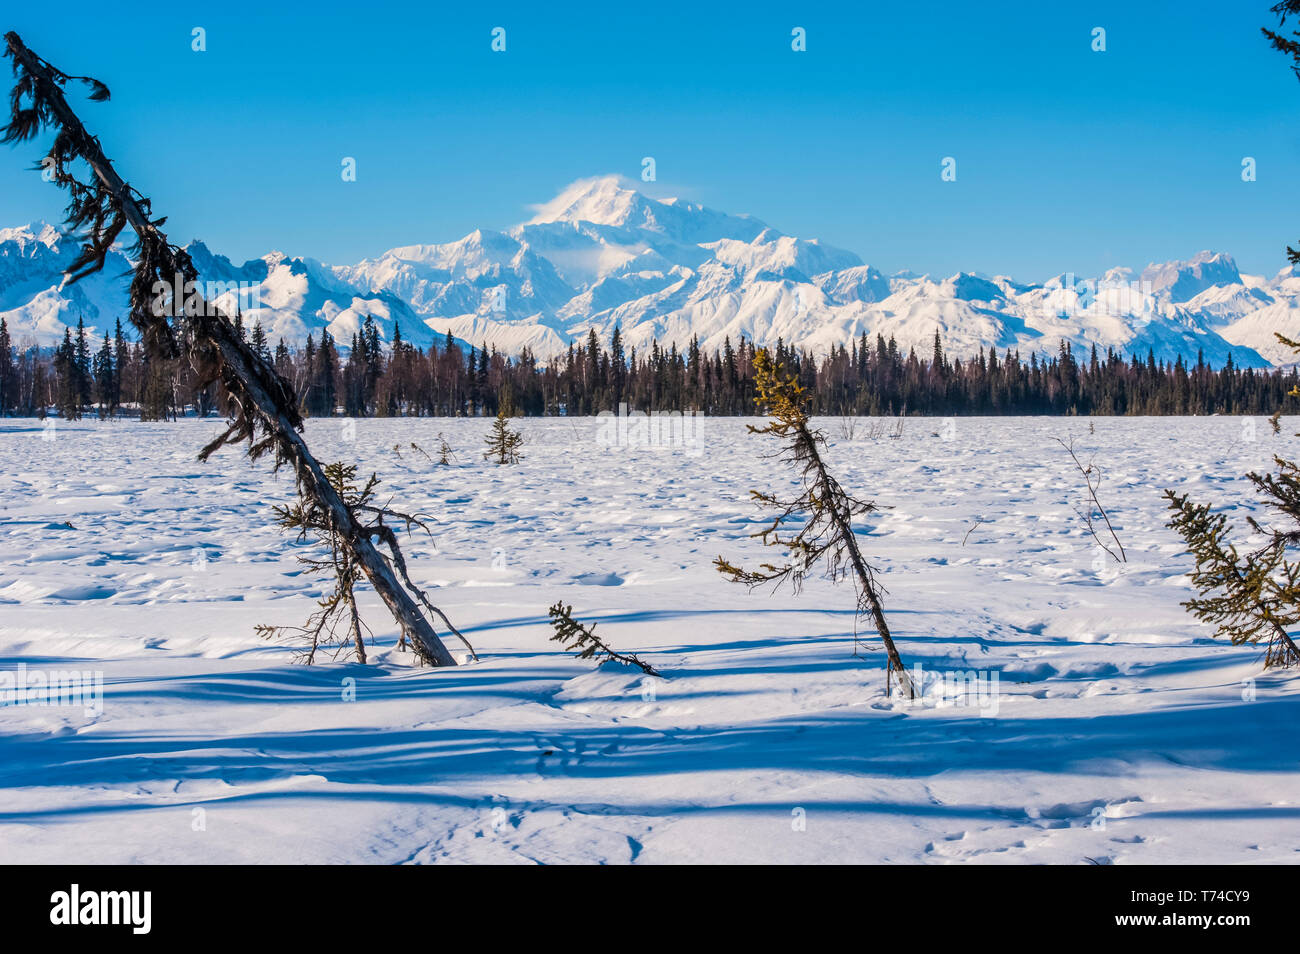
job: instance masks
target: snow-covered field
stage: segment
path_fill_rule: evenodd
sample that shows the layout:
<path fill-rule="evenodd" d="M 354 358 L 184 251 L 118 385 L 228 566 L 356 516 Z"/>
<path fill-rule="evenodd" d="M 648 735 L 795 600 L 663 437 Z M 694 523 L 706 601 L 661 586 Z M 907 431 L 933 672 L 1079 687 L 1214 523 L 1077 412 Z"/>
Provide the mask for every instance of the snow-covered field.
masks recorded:
<path fill-rule="evenodd" d="M 480 461 L 487 420 L 356 421 L 312 421 L 307 438 L 321 460 L 352 459 L 379 473 L 398 504 L 432 515 L 435 536 L 406 543 L 414 574 L 480 650 L 481 662 L 446 670 L 419 669 L 395 651 L 391 619 L 367 592 L 375 664 L 293 665 L 291 647 L 259 639 L 255 623 L 302 623 L 320 590 L 270 521 L 270 506 L 291 497 L 291 481 L 228 451 L 201 465 L 194 454 L 219 421 L 153 424 L 0 422 L 0 672 L 102 671 L 103 707 L 0 707 L 0 857 L 9 862 L 1100 862 L 1300 862 L 1300 696 L 1295 675 L 1263 672 L 1257 651 L 1216 642 L 1183 611 L 1188 561 L 1165 524 L 1164 487 L 1187 489 L 1200 499 L 1244 500 L 1244 473 L 1296 448 L 1294 419 L 1274 438 L 1263 419 L 1095 419 L 955 419 L 910 419 L 897 440 L 823 420 L 845 486 L 892 509 L 861 527 L 863 546 L 882 570 L 888 616 L 907 665 L 975 675 L 988 695 L 970 705 L 905 705 L 887 699 L 881 651 L 854 658 L 852 589 L 819 581 L 800 594 L 752 592 L 723 580 L 710 564 L 717 554 L 749 565 L 771 556 L 746 536 L 756 527 L 748 489 L 785 487 L 790 479 L 737 420 L 707 419 L 699 448 L 602 447 L 595 420 L 524 420 L 527 459 L 511 468 Z M 575 660 L 550 641 L 546 608 L 560 598 L 619 649 L 640 654 L 664 671 L 664 680 Z M 1099 551 L 1072 510 L 1084 488 L 1057 436 L 1106 468 L 1101 493 L 1130 559 L 1122 568 Z M 432 466 L 410 443 L 433 453 L 441 431 L 459 455 L 456 467 Z"/>

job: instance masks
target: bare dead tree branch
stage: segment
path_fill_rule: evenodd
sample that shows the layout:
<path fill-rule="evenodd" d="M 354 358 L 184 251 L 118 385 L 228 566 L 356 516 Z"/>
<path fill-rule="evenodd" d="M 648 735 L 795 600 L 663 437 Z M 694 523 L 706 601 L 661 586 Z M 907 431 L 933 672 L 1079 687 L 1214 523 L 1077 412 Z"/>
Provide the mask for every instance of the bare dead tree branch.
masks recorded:
<path fill-rule="evenodd" d="M 1076 513 L 1084 522 L 1087 529 L 1099 546 L 1118 562 L 1127 562 L 1126 552 L 1117 536 L 1106 511 L 1098 499 L 1096 492 L 1102 481 L 1102 469 L 1092 461 L 1085 467 L 1075 453 L 1072 440 L 1068 444 L 1059 438 L 1054 439 L 1067 450 L 1076 466 L 1084 478 L 1087 491 L 1093 507 L 1083 510 L 1074 507 Z M 1093 516 L 1094 508 L 1103 520 L 1111 538 L 1118 549 L 1118 553 L 1111 549 L 1100 537 Z"/>

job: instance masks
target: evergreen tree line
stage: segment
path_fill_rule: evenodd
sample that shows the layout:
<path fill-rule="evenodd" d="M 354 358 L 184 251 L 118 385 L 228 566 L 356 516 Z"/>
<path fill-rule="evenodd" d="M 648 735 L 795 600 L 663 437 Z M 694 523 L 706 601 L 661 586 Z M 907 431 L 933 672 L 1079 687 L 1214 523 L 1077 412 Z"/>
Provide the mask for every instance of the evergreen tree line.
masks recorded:
<path fill-rule="evenodd" d="M 328 332 L 309 336 L 303 349 L 291 349 L 281 340 L 273 350 L 259 323 L 246 332 L 239 317 L 239 332 L 292 383 L 308 416 L 492 416 L 505 406 L 522 415 L 592 414 L 626 405 L 634 411 L 696 410 L 709 415 L 754 414 L 754 345 L 745 339 L 707 354 L 694 339 L 684 351 L 654 343 L 646 350 L 626 349 L 617 327 L 607 347 L 593 331 L 563 354 L 541 362 L 527 349 L 513 359 L 485 346 L 463 350 L 449 336 L 423 350 L 404 339 L 398 326 L 387 350 L 372 319 L 368 318 L 343 352 Z M 923 359 L 910 349 L 904 354 L 893 339 L 863 337 L 820 357 L 778 342 L 772 356 L 808 390 L 812 413 L 830 415 L 991 415 L 1006 414 L 1141 415 L 1268 414 L 1300 381 L 1296 368 L 1284 369 L 1212 368 L 1199 356 L 1195 364 L 1123 356 L 1110 349 L 1081 356 L 1063 341 L 1054 356 L 980 350 L 976 357 L 949 359 L 936 332 L 932 353 Z M 90 339 L 81 320 L 56 349 L 16 348 L 0 318 L 0 413 L 35 416 L 53 412 L 67 418 L 129 414 L 149 421 L 230 409 L 218 386 L 196 387 L 194 376 L 182 363 L 153 360 L 138 343 L 126 341 L 121 322 L 99 342 Z"/>

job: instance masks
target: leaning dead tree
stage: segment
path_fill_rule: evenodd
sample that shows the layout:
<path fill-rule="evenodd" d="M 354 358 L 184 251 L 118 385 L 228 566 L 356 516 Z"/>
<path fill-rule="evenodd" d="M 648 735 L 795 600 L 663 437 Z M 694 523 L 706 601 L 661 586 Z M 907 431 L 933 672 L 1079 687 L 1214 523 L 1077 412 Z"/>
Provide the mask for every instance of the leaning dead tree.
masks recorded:
<path fill-rule="evenodd" d="M 130 290 L 130 317 L 149 356 L 169 360 L 184 356 L 196 371 L 200 387 L 219 382 L 230 396 L 234 412 L 226 430 L 199 452 L 202 461 L 227 444 L 247 442 L 247 454 L 254 460 L 271 455 L 275 470 L 288 463 L 294 471 L 304 522 L 328 527 L 353 568 L 372 585 L 423 662 L 437 667 L 457 664 L 421 607 L 422 594 L 410 584 L 395 536 L 387 525 L 346 503 L 308 448 L 301 433 L 302 421 L 293 387 L 240 337 L 229 317 L 199 293 L 198 272 L 186 250 L 171 244 L 160 228 L 166 218 L 153 218 L 150 201 L 118 175 L 96 138 L 89 133 L 66 100 L 64 90 L 71 80 L 87 84 L 91 101 L 107 101 L 110 91 L 98 80 L 65 74 L 27 48 L 16 33 L 8 32 L 5 41 L 16 79 L 11 95 L 11 117 L 0 134 L 2 143 L 23 143 L 49 128 L 56 138 L 40 167 L 49 179 L 70 193 L 65 226 L 82 237 L 83 251 L 69 267 L 64 283 L 72 283 L 100 270 L 110 249 L 128 226 L 136 233 L 136 264 Z M 91 174 L 79 176 L 73 167 L 83 162 Z"/>
<path fill-rule="evenodd" d="M 752 587 L 789 583 L 797 593 L 810 571 L 825 558 L 826 575 L 833 581 L 851 578 L 857 593 L 859 615 L 870 615 L 888 654 L 888 672 L 897 679 L 907 698 L 916 698 L 917 693 L 894 644 L 883 610 L 882 591 L 872 567 L 863 556 L 852 528 L 852 518 L 877 511 L 875 504 L 849 495 L 828 470 L 820 452 L 826 441 L 823 432 L 811 428 L 806 409 L 806 394 L 795 378 L 784 373 L 766 349 L 759 349 L 754 356 L 756 402 L 772 416 L 765 426 L 747 425 L 750 433 L 775 436 L 784 442 L 778 459 L 796 468 L 803 482 L 803 492 L 789 500 L 764 492 L 751 490 L 751 497 L 765 510 L 776 512 L 770 523 L 753 535 L 768 546 L 780 548 L 790 554 L 790 561 L 781 565 L 766 563 L 751 571 L 733 565 L 720 556 L 714 562 L 718 570 L 732 580 Z M 785 525 L 802 521 L 797 532 L 784 532 Z"/>

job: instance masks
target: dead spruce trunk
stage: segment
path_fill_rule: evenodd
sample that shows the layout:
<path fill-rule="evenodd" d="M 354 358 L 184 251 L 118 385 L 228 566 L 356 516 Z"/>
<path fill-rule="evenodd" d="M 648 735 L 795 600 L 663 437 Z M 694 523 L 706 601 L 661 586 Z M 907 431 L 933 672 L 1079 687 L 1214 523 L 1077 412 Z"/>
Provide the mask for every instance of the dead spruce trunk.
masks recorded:
<path fill-rule="evenodd" d="M 296 401 L 287 383 L 236 334 L 233 323 L 205 299 L 194 316 L 185 311 L 191 361 L 210 363 L 240 409 L 228 432 L 204 449 L 202 459 L 227 442 L 248 438 L 252 458 L 274 449 L 277 465 L 290 462 L 297 478 L 300 495 L 328 513 L 340 531 L 341 544 L 351 549 L 359 566 L 423 661 L 436 667 L 457 665 L 412 595 L 402 585 L 390 563 L 372 542 L 372 529 L 362 524 L 333 489 L 302 437 Z M 57 123 L 61 128 L 54 150 L 64 149 L 62 155 L 85 160 L 97 180 L 98 195 L 88 196 L 73 189 L 74 203 L 94 201 L 114 215 L 112 224 L 105 225 L 105 215 L 94 217 L 92 242 L 86 254 L 93 263 L 93 249 L 111 245 L 125 220 L 139 237 L 141 260 L 132 290 L 132 319 L 155 334 L 145 347 L 157 347 L 161 339 L 172 340 L 166 319 L 146 312 L 140 278 L 159 274 L 196 279 L 198 274 L 184 252 L 172 246 L 149 215 L 149 204 L 118 175 L 95 138 L 89 134 L 64 97 L 61 85 L 74 78 L 61 73 L 26 47 L 15 32 L 5 34 L 8 54 L 25 73 L 35 112 L 20 117 L 15 97 L 15 117 L 6 134 L 10 141 L 32 137 L 42 126 Z M 54 180 L 67 188 L 73 180 L 60 169 Z M 95 99 L 107 99 L 107 90 L 97 83 Z M 264 434 L 254 442 L 256 427 Z"/>

